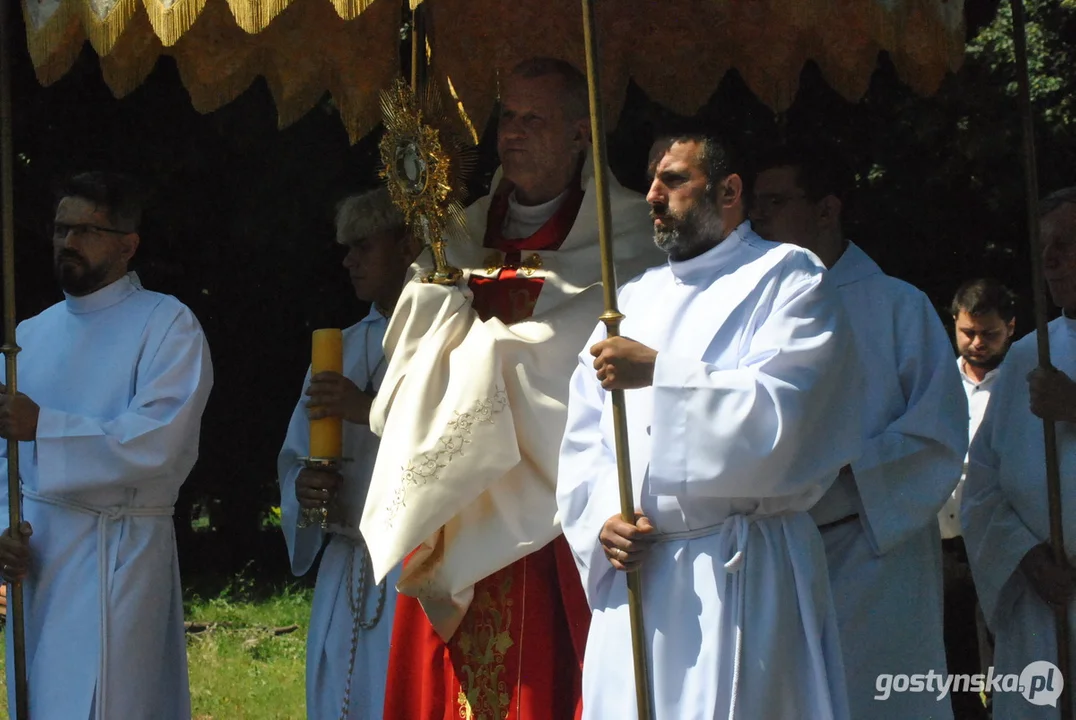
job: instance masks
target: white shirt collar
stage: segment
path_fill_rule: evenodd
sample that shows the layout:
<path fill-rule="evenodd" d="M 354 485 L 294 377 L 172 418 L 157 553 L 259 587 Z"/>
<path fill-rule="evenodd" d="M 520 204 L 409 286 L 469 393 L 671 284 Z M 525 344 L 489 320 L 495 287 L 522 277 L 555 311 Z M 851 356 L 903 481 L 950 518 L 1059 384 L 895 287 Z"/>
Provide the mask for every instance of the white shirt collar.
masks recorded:
<path fill-rule="evenodd" d="M 508 210 L 506 214 L 503 231 L 512 238 L 517 235 L 521 237 L 529 237 L 539 230 L 556 212 L 570 191 L 566 188 L 561 194 L 549 201 L 537 205 L 529 206 L 520 204 L 517 199 L 515 189 L 510 194 L 508 200 Z"/>

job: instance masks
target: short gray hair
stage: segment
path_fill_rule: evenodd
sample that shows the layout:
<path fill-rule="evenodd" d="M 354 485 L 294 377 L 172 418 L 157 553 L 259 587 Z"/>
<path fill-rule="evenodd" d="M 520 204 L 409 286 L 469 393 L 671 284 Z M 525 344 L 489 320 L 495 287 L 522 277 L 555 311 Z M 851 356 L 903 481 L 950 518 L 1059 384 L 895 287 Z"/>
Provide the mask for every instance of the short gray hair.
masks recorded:
<path fill-rule="evenodd" d="M 1039 205 L 1039 217 L 1042 218 L 1052 213 L 1063 205 L 1070 204 L 1076 204 L 1076 186 L 1071 186 L 1056 191 L 1041 199 Z"/>
<path fill-rule="evenodd" d="M 574 65 L 564 60 L 548 57 L 533 57 L 522 61 L 513 67 L 509 75 L 530 79 L 556 75 L 562 80 L 564 88 L 564 111 L 569 121 L 589 119 L 590 113 L 588 82 L 586 76 Z"/>
<path fill-rule="evenodd" d="M 381 186 L 375 189 L 347 197 L 337 204 L 335 220 L 336 232 L 336 240 L 339 244 L 346 245 L 352 244 L 355 240 L 368 237 L 390 231 L 400 231 L 406 227 L 404 216 L 394 204 L 387 188 Z"/>

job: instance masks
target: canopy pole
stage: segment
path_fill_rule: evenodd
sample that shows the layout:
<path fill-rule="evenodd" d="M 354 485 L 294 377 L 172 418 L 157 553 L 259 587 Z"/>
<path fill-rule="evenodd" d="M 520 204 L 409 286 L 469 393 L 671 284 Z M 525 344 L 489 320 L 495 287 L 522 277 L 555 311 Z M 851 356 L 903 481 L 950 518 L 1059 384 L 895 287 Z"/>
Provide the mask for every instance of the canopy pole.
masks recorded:
<path fill-rule="evenodd" d="M 13 398 L 17 391 L 17 354 L 20 350 L 16 343 L 14 224 L 12 109 L 11 86 L 11 21 L 14 3 L 0 0 L 0 187 L 2 191 L 2 269 L 4 285 L 4 343 L 1 349 L 5 356 L 6 392 Z M 28 720 L 28 687 L 26 674 L 24 597 L 22 582 L 15 582 L 8 585 L 7 627 L 13 639 L 16 720 Z M 22 522 L 18 442 L 9 438 L 7 442 L 9 526 L 15 534 Z"/>
<path fill-rule="evenodd" d="M 611 224 L 606 168 L 605 134 L 602 113 L 599 67 L 594 4 L 597 0 L 582 0 L 582 4 L 595 180 L 597 195 L 598 219 L 605 311 L 599 318 L 606 326 L 608 337 L 618 337 L 620 324 L 624 316 L 619 312 L 617 302 L 617 285 L 613 255 Z M 649 720 L 653 717 L 642 611 L 642 589 L 640 573 L 636 570 L 626 574 L 636 693 L 639 720 Z M 623 390 L 611 390 L 611 397 L 622 520 L 635 525 L 635 506 L 628 448 L 628 434 Z"/>
<path fill-rule="evenodd" d="M 411 12 L 411 90 L 417 96 L 420 88 L 426 81 L 427 68 L 426 57 L 425 3 L 414 6 Z"/>
<path fill-rule="evenodd" d="M 1042 264 L 1042 249 L 1039 225 L 1037 167 L 1032 104 L 1030 98 L 1025 14 L 1022 0 L 1010 0 L 1013 19 L 1012 27 L 1019 97 L 1022 113 L 1023 137 L 1023 156 L 1025 171 L 1028 228 L 1030 243 L 1035 319 L 1040 369 L 1052 370 L 1048 330 L 1046 292 Z M 1056 563 L 1067 566 L 1068 561 L 1064 543 L 1060 479 L 1055 422 L 1044 418 L 1043 423 L 1050 534 L 1050 543 Z M 1060 712 L 1062 720 L 1072 720 L 1071 686 L 1068 609 L 1067 605 L 1054 608 L 1058 666 L 1065 684 L 1060 699 Z"/>

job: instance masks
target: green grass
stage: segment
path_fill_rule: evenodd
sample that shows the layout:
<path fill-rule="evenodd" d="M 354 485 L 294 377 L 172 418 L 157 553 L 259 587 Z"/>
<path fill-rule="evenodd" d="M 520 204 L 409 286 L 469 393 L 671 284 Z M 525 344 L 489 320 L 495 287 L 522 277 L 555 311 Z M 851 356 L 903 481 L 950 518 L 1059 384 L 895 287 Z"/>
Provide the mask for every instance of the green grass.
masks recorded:
<path fill-rule="evenodd" d="M 186 621 L 211 625 L 203 632 L 186 634 L 193 716 L 194 720 L 300 720 L 305 716 L 304 675 L 306 634 L 313 590 L 286 588 L 269 597 L 254 598 L 249 581 L 240 581 L 209 601 L 195 596 L 185 603 Z M 0 654 L 0 717 L 8 717 L 2 653 Z M 273 630 L 298 624 L 298 630 L 274 636 Z"/>

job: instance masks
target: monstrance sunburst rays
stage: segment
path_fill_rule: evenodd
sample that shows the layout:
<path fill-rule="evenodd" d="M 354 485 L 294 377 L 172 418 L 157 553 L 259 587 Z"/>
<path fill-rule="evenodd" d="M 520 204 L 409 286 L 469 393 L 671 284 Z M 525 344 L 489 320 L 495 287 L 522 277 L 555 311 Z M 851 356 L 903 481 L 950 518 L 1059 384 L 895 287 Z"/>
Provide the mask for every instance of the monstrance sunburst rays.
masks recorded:
<path fill-rule="evenodd" d="M 402 211 L 409 226 L 431 249 L 435 265 L 433 272 L 426 276 L 425 281 L 440 284 L 453 284 L 462 273 L 448 264 L 445 254 L 445 240 L 461 239 L 465 233 L 465 221 L 462 204 L 468 176 L 478 164 L 476 148 L 456 126 L 435 84 L 427 83 L 417 97 L 407 82 L 398 79 L 392 88 L 381 93 L 381 108 L 386 131 L 380 143 L 382 166 L 380 177 L 386 180 L 393 201 Z"/>

